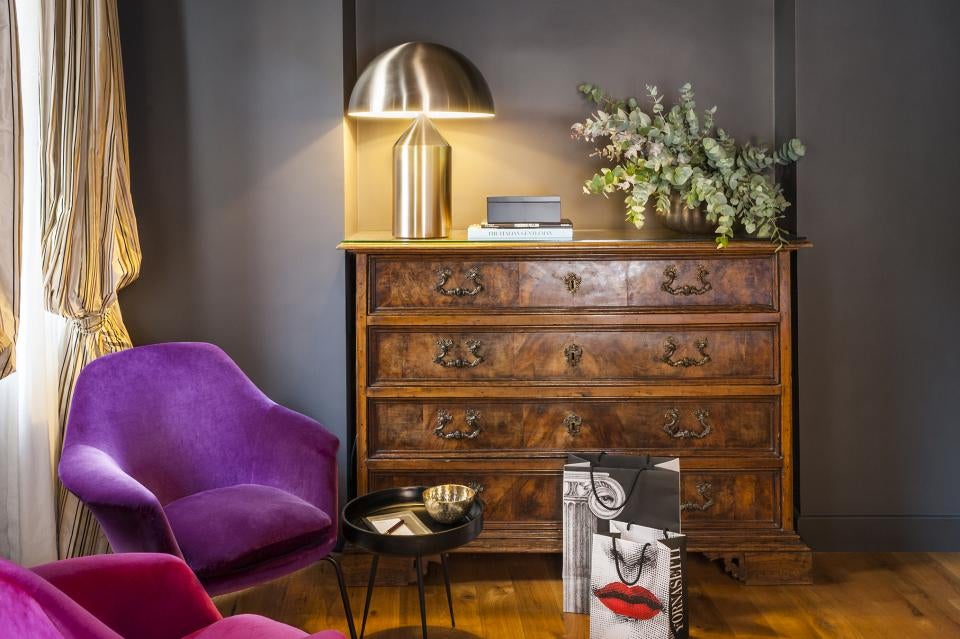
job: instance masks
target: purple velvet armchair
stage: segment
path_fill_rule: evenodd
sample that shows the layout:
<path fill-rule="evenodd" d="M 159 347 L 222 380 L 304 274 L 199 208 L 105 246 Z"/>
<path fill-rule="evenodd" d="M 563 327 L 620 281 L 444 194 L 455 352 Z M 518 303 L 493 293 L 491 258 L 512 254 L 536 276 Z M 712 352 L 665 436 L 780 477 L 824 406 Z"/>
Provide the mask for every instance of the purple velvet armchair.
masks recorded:
<path fill-rule="evenodd" d="M 352 621 L 341 570 L 329 554 L 337 540 L 337 439 L 313 420 L 274 403 L 261 392 L 223 351 L 213 345 L 200 343 L 166 343 L 139 347 L 101 357 L 87 365 L 79 376 L 71 406 L 59 469 L 62 484 L 81 499 L 97 518 L 115 552 L 161 552 L 183 558 L 211 595 L 232 591 L 279 576 L 324 559 L 334 565 L 351 629 Z"/>
<path fill-rule="evenodd" d="M 189 567 L 181 559 L 165 554 L 130 553 L 72 559 L 51 563 L 28 570 L 0 558 L 0 637 L 42 639 L 288 639 L 308 638 L 307 633 L 287 625 L 254 615 L 239 615 L 223 619 Z M 344 639 L 340 632 L 329 630 L 308 636 L 312 639 Z"/>

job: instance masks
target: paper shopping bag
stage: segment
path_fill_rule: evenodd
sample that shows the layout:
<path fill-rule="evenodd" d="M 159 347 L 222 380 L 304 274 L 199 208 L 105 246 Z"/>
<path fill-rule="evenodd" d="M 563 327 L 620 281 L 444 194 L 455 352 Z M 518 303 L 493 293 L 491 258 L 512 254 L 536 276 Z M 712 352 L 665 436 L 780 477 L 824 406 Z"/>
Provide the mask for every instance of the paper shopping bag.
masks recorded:
<path fill-rule="evenodd" d="M 593 538 L 592 567 L 590 585 L 590 639 L 685 639 L 689 637 L 686 580 L 686 537 L 680 534 L 643 527 L 631 526 L 631 530 L 622 534 L 597 533 Z"/>

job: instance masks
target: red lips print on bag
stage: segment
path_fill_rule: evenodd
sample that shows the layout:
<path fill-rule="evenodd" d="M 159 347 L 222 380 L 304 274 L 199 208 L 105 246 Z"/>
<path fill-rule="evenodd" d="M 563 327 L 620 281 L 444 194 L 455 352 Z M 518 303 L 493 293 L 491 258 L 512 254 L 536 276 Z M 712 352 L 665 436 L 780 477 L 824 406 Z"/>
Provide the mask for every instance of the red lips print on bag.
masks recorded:
<path fill-rule="evenodd" d="M 596 590 L 594 594 L 603 605 L 618 615 L 638 620 L 649 620 L 662 611 L 663 605 L 655 595 L 647 589 L 640 586 L 631 586 L 618 582 L 612 582 Z"/>

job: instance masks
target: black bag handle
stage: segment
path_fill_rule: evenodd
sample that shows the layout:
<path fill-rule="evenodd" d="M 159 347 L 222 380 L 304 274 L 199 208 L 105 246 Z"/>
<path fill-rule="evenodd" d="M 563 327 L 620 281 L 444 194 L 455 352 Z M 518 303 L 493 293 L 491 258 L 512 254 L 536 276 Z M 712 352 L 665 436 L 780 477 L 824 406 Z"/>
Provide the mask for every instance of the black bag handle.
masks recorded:
<path fill-rule="evenodd" d="M 619 510 L 625 506 L 630 500 L 635 489 L 641 473 L 650 468 L 650 456 L 646 454 L 644 466 L 638 469 L 633 482 L 622 503 L 618 505 L 610 506 L 604 503 L 600 497 L 597 490 L 594 474 L 594 463 L 590 462 L 589 470 L 592 492 L 598 504 L 604 509 L 611 512 Z M 602 451 L 597 458 L 597 463 L 599 463 L 603 456 L 608 453 Z"/>
<path fill-rule="evenodd" d="M 652 544 L 648 542 L 643 545 L 641 552 L 641 557 L 638 572 L 636 577 L 633 581 L 629 581 L 623 576 L 623 572 L 620 563 L 623 557 L 617 548 L 617 537 L 613 537 L 612 542 L 614 563 L 619 580 L 629 586 L 632 586 L 638 583 L 642 574 L 643 567 L 647 560 L 647 550 Z"/>

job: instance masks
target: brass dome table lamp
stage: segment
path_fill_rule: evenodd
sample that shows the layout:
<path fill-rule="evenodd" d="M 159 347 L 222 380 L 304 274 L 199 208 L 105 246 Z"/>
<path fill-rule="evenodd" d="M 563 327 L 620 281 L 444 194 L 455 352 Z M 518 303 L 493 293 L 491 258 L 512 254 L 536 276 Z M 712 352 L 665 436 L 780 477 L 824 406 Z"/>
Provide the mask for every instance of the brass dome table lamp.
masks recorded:
<path fill-rule="evenodd" d="M 347 115 L 355 118 L 388 119 L 415 119 L 395 144 L 393 150 L 393 235 L 398 238 L 417 239 L 447 237 L 451 227 L 451 147 L 429 120 L 447 118 L 485 118 L 494 116 L 494 102 L 487 83 L 475 65 L 457 51 L 438 44 L 421 42 L 408 42 L 385 51 L 372 60 L 359 77 L 350 98 Z"/>

